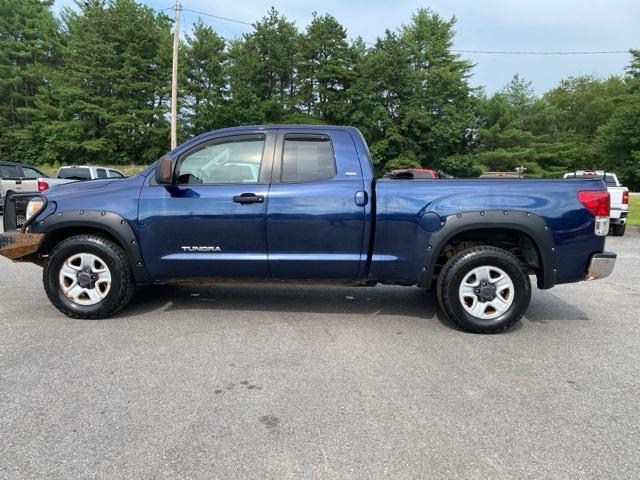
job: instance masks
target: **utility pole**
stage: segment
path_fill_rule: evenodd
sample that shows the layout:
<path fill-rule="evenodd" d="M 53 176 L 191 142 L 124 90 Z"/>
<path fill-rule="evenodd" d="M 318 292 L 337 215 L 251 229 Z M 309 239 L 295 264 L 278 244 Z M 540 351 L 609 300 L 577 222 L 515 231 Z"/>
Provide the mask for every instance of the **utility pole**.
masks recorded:
<path fill-rule="evenodd" d="M 173 48 L 172 79 L 171 106 L 171 150 L 175 149 L 177 146 L 177 88 L 178 66 L 179 31 L 179 27 L 181 6 L 178 0 L 176 0 L 175 11 L 174 29 Z"/>

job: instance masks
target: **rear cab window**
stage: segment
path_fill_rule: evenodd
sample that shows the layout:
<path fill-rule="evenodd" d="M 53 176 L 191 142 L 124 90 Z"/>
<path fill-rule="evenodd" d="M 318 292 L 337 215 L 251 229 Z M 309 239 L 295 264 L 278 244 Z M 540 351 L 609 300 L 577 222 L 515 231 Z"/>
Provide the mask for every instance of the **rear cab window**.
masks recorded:
<path fill-rule="evenodd" d="M 335 178 L 337 170 L 334 151 L 331 140 L 328 135 L 318 134 L 290 133 L 285 136 L 283 149 L 281 179 L 283 183 L 305 182 Z"/>
<path fill-rule="evenodd" d="M 64 167 L 59 170 L 58 174 L 58 178 L 63 179 L 84 180 L 88 180 L 92 178 L 90 169 L 85 167 Z"/>

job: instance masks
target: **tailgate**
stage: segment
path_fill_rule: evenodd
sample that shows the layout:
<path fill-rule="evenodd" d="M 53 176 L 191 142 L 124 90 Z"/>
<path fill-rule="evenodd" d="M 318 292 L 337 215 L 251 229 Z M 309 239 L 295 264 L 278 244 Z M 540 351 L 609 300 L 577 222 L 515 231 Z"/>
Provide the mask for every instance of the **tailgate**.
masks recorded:
<path fill-rule="evenodd" d="M 623 193 L 625 189 L 624 187 L 608 187 L 608 191 L 610 195 L 611 207 L 613 209 L 621 209 L 622 207 Z"/>

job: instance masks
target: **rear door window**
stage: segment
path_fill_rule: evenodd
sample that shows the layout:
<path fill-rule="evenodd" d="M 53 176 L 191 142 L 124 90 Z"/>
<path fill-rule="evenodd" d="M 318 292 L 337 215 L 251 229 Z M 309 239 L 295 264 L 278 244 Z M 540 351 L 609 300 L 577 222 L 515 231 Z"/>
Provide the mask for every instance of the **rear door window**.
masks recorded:
<path fill-rule="evenodd" d="M 107 172 L 105 169 L 99 168 L 97 170 L 97 178 L 102 179 L 106 179 L 107 177 Z"/>
<path fill-rule="evenodd" d="M 36 179 L 40 177 L 44 177 L 45 175 L 33 168 L 27 167 L 22 167 L 23 177 L 27 179 Z"/>
<path fill-rule="evenodd" d="M 329 137 L 325 135 L 287 134 L 285 138 L 282 161 L 282 182 L 305 182 L 332 178 L 336 176 L 336 165 L 334 151 Z"/>

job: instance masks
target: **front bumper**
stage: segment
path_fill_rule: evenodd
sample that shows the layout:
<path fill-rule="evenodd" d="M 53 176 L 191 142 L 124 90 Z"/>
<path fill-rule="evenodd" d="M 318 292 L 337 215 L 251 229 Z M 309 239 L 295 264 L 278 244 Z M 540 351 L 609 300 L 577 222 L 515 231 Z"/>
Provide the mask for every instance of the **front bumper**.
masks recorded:
<path fill-rule="evenodd" d="M 617 256 L 615 253 L 609 252 L 603 252 L 598 254 L 594 254 L 591 258 L 585 279 L 586 280 L 593 280 L 605 278 L 611 274 L 614 268 Z"/>
<path fill-rule="evenodd" d="M 46 234 L 26 233 L 17 230 L 3 233 L 0 234 L 0 255 L 12 260 L 17 260 L 32 254 L 36 253 L 39 249 L 42 242 Z"/>

